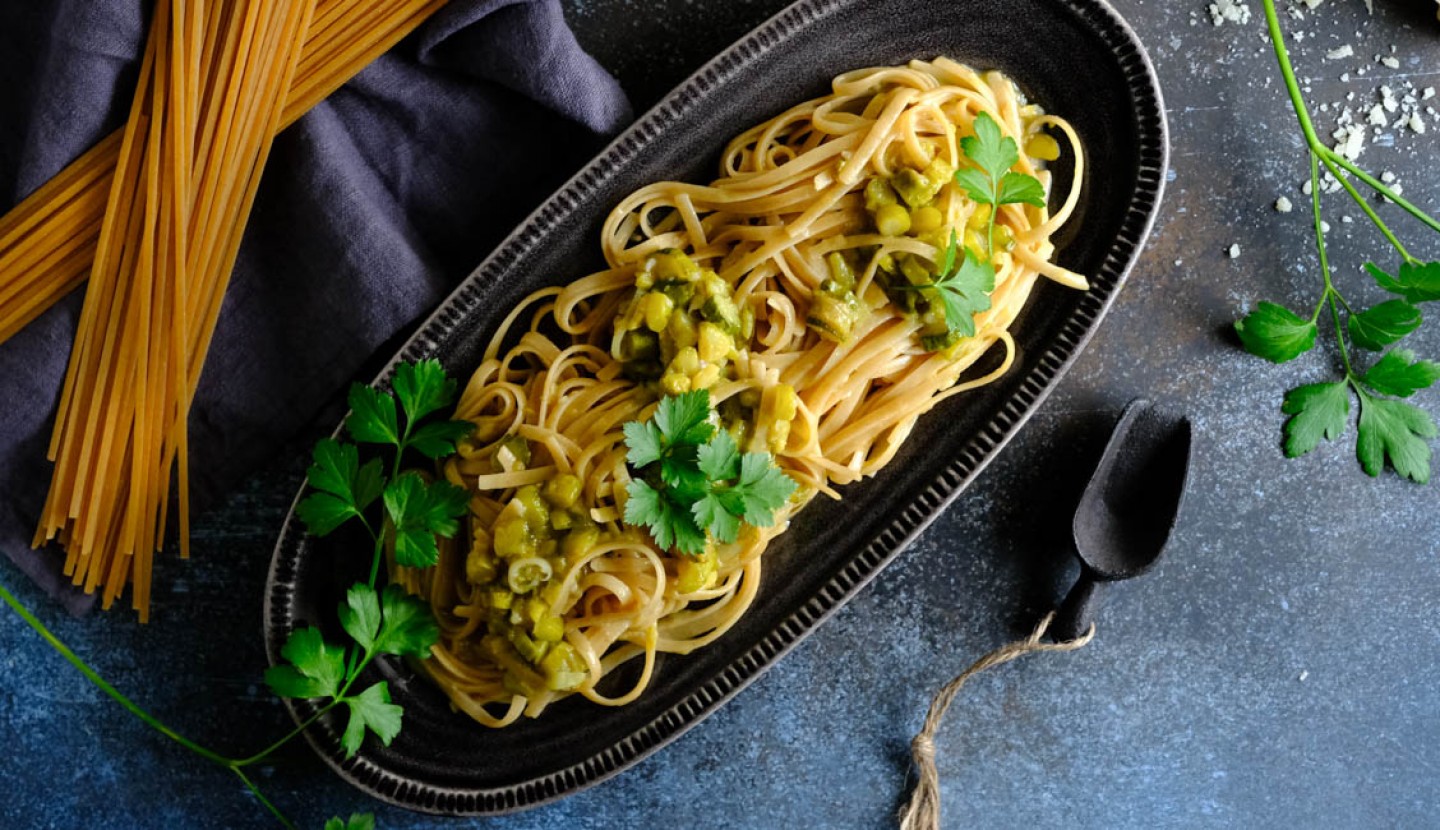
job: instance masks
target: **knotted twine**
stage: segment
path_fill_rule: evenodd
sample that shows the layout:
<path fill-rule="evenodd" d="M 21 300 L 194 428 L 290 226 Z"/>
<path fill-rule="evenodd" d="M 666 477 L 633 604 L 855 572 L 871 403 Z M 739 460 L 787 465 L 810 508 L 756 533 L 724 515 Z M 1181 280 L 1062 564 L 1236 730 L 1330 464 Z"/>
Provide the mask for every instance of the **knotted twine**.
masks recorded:
<path fill-rule="evenodd" d="M 1061 643 L 1041 643 L 1042 638 L 1056 615 L 1053 611 L 1043 617 L 1027 638 L 1006 644 L 986 654 L 944 686 L 931 702 L 922 729 L 912 741 L 912 757 L 919 776 L 915 790 L 901 817 L 899 830 L 938 830 L 940 817 L 940 799 L 939 778 L 936 766 L 934 737 L 955 697 L 970 678 L 979 673 L 1032 653 L 1073 651 L 1089 643 L 1096 633 L 1094 624 L 1079 638 Z"/>

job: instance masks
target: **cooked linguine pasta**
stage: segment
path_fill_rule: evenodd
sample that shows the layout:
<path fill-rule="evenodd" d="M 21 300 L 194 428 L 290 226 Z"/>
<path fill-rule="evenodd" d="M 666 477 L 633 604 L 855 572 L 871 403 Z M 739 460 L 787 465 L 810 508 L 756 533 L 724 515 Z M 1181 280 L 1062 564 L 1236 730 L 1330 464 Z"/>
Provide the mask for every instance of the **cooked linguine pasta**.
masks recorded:
<path fill-rule="evenodd" d="M 878 472 L 893 458 L 919 417 L 943 400 L 995 380 L 1014 362 L 1011 327 L 1039 276 L 1082 290 L 1087 280 L 1053 263 L 1051 236 L 1074 211 L 1083 169 L 1078 138 L 1068 123 L 1026 103 L 1009 79 L 942 59 L 844 73 L 828 95 L 797 105 L 731 140 L 712 185 L 661 182 L 640 189 L 618 204 L 602 228 L 606 270 L 533 294 L 504 319 L 461 397 L 456 416 L 476 423 L 476 431 L 443 466 L 443 476 L 472 492 L 467 532 L 442 545 L 439 565 L 421 572 L 393 566 L 392 577 L 431 602 L 443 634 L 424 668 L 458 708 L 486 726 L 506 726 L 574 693 L 605 706 L 629 703 L 646 689 L 659 653 L 686 654 L 721 637 L 755 600 L 766 545 L 811 497 Z M 628 470 L 622 425 L 649 418 L 661 396 L 708 388 L 719 422 L 747 450 L 768 451 L 800 487 L 771 528 L 745 526 L 734 544 L 709 543 L 699 557 L 661 549 L 647 533 L 622 522 Z M 1007 203 L 995 210 L 973 201 L 951 175 L 968 164 L 960 142 L 986 112 L 1021 149 L 1014 169 L 1052 187 L 1043 163 L 1060 154 L 1049 128 L 1069 140 L 1074 172 L 1057 209 Z M 989 308 L 974 315 L 974 336 L 959 336 L 932 287 L 950 239 L 994 266 Z M 603 681 L 617 666 L 640 660 L 624 689 Z M 966 372 L 997 345 L 1002 358 L 992 370 Z"/>

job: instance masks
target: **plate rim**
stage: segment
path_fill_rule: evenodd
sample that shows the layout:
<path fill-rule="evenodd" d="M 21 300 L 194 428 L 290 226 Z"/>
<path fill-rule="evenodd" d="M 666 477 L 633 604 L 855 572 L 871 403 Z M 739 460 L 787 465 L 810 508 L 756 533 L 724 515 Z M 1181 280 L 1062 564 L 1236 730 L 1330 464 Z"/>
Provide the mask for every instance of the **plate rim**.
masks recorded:
<path fill-rule="evenodd" d="M 864 588 L 951 504 L 996 457 L 1049 396 L 1090 341 L 1135 266 L 1160 210 L 1169 158 L 1168 126 L 1163 96 L 1154 64 L 1135 31 L 1107 0 L 1055 0 L 1084 20 L 1117 59 L 1140 125 L 1136 187 L 1096 276 L 1096 283 L 1041 352 L 1016 392 L 1000 406 L 993 420 L 959 447 L 954 459 L 919 496 L 860 550 L 817 592 L 710 680 L 637 730 L 584 761 L 513 784 L 489 788 L 443 786 L 408 779 L 374 763 L 362 752 L 347 760 L 339 747 L 339 732 L 324 718 L 302 733 L 312 748 L 343 780 L 381 802 L 419 812 L 462 817 L 502 815 L 538 807 L 605 781 L 674 741 L 754 681 Z M 514 228 L 421 324 L 371 383 L 387 383 L 397 363 L 434 357 L 440 335 L 477 304 L 476 287 L 489 284 L 585 198 L 610 179 L 621 165 L 741 68 L 787 41 L 794 31 L 866 0 L 800 0 L 782 9 L 700 67 L 630 125 Z M 286 571 L 294 571 L 306 537 L 294 511 L 306 491 L 303 482 L 291 505 L 272 553 L 262 609 L 266 655 L 271 665 L 278 663 L 282 637 L 295 623 L 288 610 L 296 588 Z M 283 699 L 297 725 L 318 711 L 308 700 Z"/>

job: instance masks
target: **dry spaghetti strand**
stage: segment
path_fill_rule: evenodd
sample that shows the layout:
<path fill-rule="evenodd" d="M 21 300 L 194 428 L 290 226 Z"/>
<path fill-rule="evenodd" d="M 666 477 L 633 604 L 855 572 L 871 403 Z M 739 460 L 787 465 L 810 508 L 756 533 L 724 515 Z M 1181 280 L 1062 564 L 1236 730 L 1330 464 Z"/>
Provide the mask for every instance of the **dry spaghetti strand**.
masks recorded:
<path fill-rule="evenodd" d="M 5 341 L 90 277 L 107 201 L 122 154 L 121 148 L 128 124 L 90 149 L 0 219 L 0 343 Z M 309 26 L 276 129 L 288 126 L 417 27 L 444 4 L 446 0 L 319 0 L 313 17 L 325 27 Z M 226 70 L 220 45 L 228 41 L 230 16 L 221 11 L 244 3 L 211 1 L 192 3 L 183 24 L 184 36 L 202 45 L 188 53 L 182 75 L 183 96 L 193 102 Z M 215 125 L 214 118 L 190 111 L 184 117 Z M 195 141 L 208 147 L 213 135 Z"/>
<path fill-rule="evenodd" d="M 298 65 L 315 1 L 202 2 L 165 0 L 157 6 L 135 99 L 121 140 L 87 292 L 51 445 L 55 468 L 35 543 L 57 538 L 66 549 L 65 573 L 88 592 L 100 591 L 106 609 L 131 585 L 131 603 L 143 621 L 148 618 L 154 552 L 163 545 L 172 477 L 179 471 L 182 552 L 188 552 L 186 417 L 255 192 Z"/>

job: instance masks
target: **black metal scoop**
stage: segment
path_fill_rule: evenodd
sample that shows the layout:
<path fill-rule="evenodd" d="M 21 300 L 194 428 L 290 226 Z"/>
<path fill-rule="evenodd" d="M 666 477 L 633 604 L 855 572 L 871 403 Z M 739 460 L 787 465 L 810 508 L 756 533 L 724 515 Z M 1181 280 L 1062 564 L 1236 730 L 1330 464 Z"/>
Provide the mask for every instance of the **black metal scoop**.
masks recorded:
<path fill-rule="evenodd" d="M 1056 643 L 1081 637 L 1090 627 L 1103 604 L 1106 583 L 1135 577 L 1147 571 L 1161 556 L 1178 517 L 1189 470 L 1192 444 L 1190 420 L 1165 416 L 1147 400 L 1137 399 L 1125 408 L 1077 508 L 1073 526 L 1074 541 L 1082 567 L 1080 577 L 1063 602 L 1050 631 Z"/>

